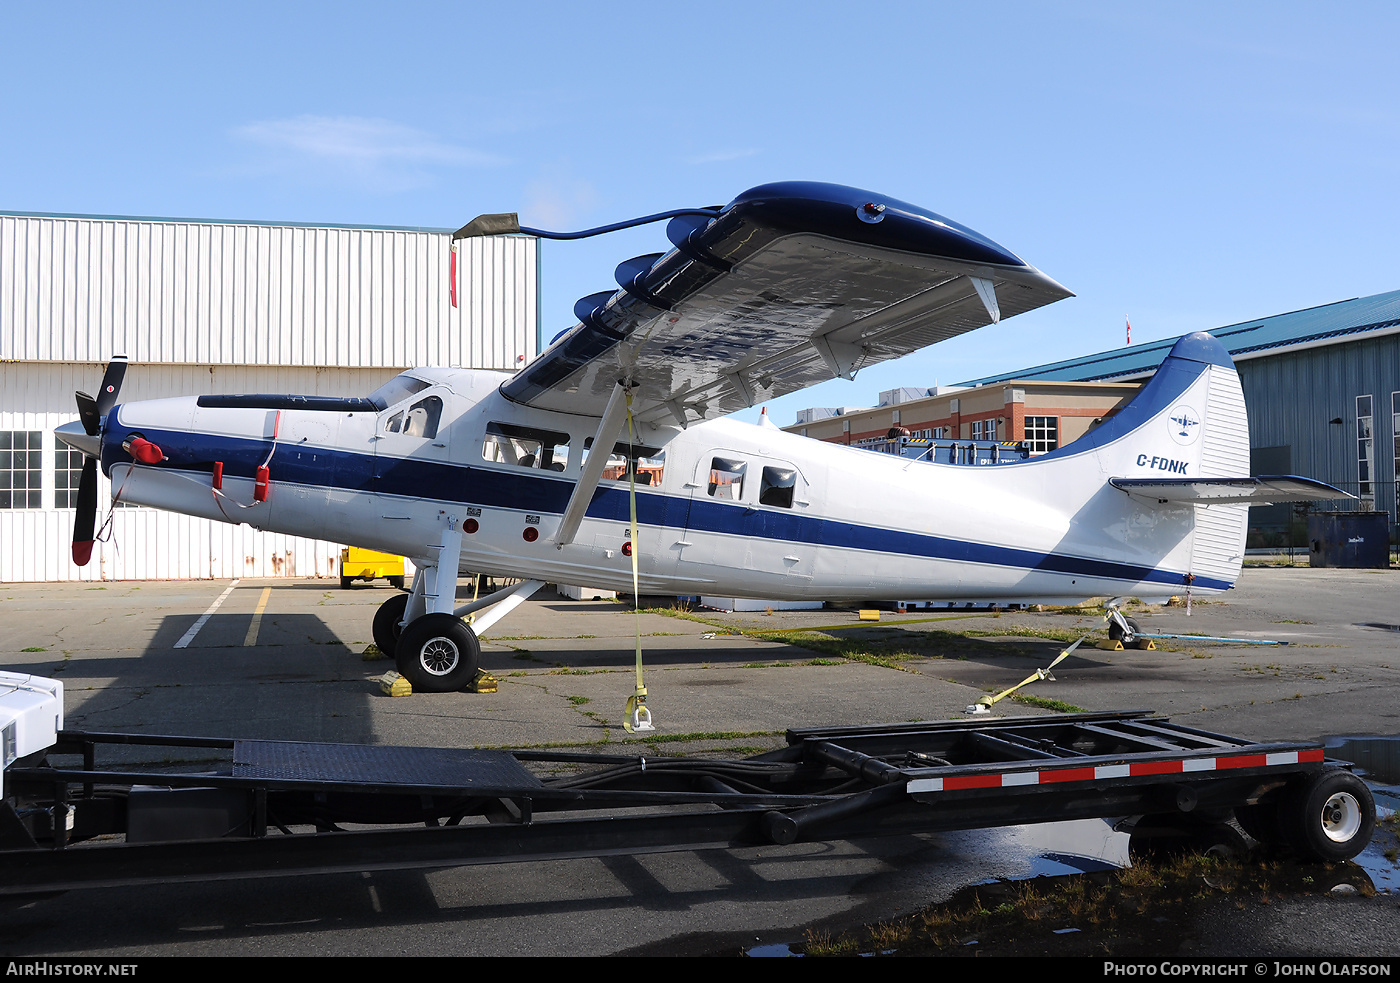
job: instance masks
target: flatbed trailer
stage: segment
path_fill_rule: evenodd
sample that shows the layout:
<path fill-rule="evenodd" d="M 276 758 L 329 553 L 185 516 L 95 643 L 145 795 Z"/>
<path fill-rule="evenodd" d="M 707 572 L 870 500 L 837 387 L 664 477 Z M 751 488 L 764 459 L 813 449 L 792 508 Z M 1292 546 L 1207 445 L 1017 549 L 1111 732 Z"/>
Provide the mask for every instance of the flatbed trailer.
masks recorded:
<path fill-rule="evenodd" d="M 0 895 L 20 895 L 91 887 L 344 871 L 434 867 L 737 847 L 1083 819 L 1147 815 L 1187 824 L 1236 818 L 1250 835 L 1315 860 L 1346 860 L 1365 848 L 1374 827 L 1374 804 L 1366 784 L 1312 742 L 1257 743 L 1180 726 L 1147 710 L 789 730 L 785 748 L 740 759 L 520 750 L 444 749 L 90 733 L 57 730 L 51 745 L 8 764 L 0 807 Z M 226 760 L 194 771 L 103 763 L 134 751 Z"/>

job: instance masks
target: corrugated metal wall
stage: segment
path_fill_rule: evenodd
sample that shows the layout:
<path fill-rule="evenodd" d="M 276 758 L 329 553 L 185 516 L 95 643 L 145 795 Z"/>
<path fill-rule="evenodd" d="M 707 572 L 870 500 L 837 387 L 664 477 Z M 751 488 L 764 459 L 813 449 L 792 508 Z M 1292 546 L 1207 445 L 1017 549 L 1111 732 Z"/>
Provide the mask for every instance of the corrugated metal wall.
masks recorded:
<path fill-rule="evenodd" d="M 120 508 L 113 513 L 112 535 L 95 550 L 92 564 L 82 569 L 72 563 L 69 550 L 73 517 L 70 509 L 54 509 L 54 427 L 76 419 L 73 390 L 95 391 L 105 367 L 100 364 L 0 363 L 0 430 L 37 431 L 42 433 L 44 466 L 41 509 L 0 509 L 0 582 L 117 579 L 164 579 L 295 576 L 338 577 L 339 544 L 297 538 L 144 508 Z M 129 370 L 121 393 L 124 401 L 166 396 L 240 392 L 289 392 L 313 395 L 364 395 L 395 374 L 395 369 L 291 368 L 260 366 L 207 366 L 135 364 Z M 105 516 L 111 496 L 107 479 L 99 474 L 99 516 Z"/>
<path fill-rule="evenodd" d="M 122 352 L 133 360 L 121 393 L 124 401 L 206 393 L 281 392 L 323 395 L 365 395 L 399 370 L 421 364 L 516 370 L 536 353 L 538 246 L 533 237 L 516 236 L 466 240 L 458 245 L 458 307 L 449 304 L 450 234 L 444 231 L 128 218 L 0 214 L 0 431 L 39 431 L 42 435 L 42 509 L 0 509 L 0 581 L 292 576 L 338 576 L 339 546 L 146 509 L 116 509 L 110 540 L 101 544 L 88 568 L 75 567 L 69 555 L 73 515 L 54 506 L 55 426 L 75 420 L 74 389 L 96 392 L 107 359 Z M 110 491 L 102 478 L 98 495 L 104 512 Z"/>
<path fill-rule="evenodd" d="M 452 308 L 449 297 L 450 240 L 447 232 L 54 216 L 0 215 L 0 359 L 101 362 L 120 352 L 139 362 L 366 366 L 456 365 L 513 370 L 535 353 L 537 239 L 521 236 L 468 239 L 459 243 L 459 307 Z"/>
<path fill-rule="evenodd" d="M 1388 336 L 1242 361 L 1237 365 L 1249 409 L 1250 447 L 1292 446 L 1292 472 L 1321 480 L 1354 494 L 1358 492 L 1356 396 L 1373 395 L 1373 474 L 1376 508 L 1396 517 L 1394 433 L 1390 409 L 1392 392 L 1400 391 L 1400 336 Z M 1336 503 L 1337 508 L 1355 508 L 1357 503 Z"/>

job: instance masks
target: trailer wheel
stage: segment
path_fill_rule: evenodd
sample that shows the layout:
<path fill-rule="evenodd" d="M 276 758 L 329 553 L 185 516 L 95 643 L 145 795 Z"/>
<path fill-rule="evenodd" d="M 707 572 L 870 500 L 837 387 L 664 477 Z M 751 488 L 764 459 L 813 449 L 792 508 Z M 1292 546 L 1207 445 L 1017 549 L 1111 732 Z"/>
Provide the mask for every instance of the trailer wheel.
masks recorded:
<path fill-rule="evenodd" d="M 390 576 L 388 579 L 392 588 L 399 590 L 403 590 L 405 581 L 404 576 Z"/>
<path fill-rule="evenodd" d="M 342 574 L 340 577 L 340 590 L 347 590 L 351 588 L 353 578 Z"/>
<path fill-rule="evenodd" d="M 397 645 L 401 632 L 400 623 L 403 619 L 409 597 L 405 592 L 391 597 L 380 605 L 373 619 L 372 632 L 375 643 L 382 654 L 389 658 L 394 658 Z"/>
<path fill-rule="evenodd" d="M 1110 621 L 1108 632 L 1110 640 L 1121 642 L 1124 648 L 1141 648 L 1145 644 L 1138 636 L 1142 630 L 1140 626 L 1134 619 L 1125 619 L 1128 629 L 1126 633 L 1116 621 Z"/>
<path fill-rule="evenodd" d="M 436 613 L 418 618 L 407 626 L 398 640 L 395 656 L 398 670 L 418 692 L 449 692 L 463 689 L 475 678 L 480 652 L 479 643 L 473 630 L 459 618 L 450 614 Z"/>
<path fill-rule="evenodd" d="M 1320 862 L 1338 862 L 1348 860 L 1361 852 L 1370 841 L 1374 830 L 1375 808 L 1373 796 L 1364 781 L 1345 769 L 1336 768 L 1323 771 L 1302 783 L 1285 802 L 1282 820 L 1292 846 L 1307 859 Z"/>

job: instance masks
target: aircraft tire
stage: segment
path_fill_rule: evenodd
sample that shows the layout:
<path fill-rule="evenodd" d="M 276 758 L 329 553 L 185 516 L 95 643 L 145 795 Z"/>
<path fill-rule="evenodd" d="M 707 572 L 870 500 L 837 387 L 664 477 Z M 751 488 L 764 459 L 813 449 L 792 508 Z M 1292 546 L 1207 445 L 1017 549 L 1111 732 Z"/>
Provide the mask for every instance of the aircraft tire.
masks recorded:
<path fill-rule="evenodd" d="M 1125 648 L 1143 648 L 1144 642 L 1138 638 L 1141 628 L 1139 624 L 1133 619 L 1124 619 L 1129 630 L 1125 633 L 1115 620 L 1110 622 L 1108 631 L 1110 640 L 1120 641 Z"/>
<path fill-rule="evenodd" d="M 372 632 L 376 646 L 385 657 L 394 658 L 397 645 L 401 632 L 399 624 L 403 619 L 410 594 L 400 593 L 391 597 L 380 605 L 373 619 Z"/>
<path fill-rule="evenodd" d="M 1375 808 L 1373 796 L 1363 780 L 1345 769 L 1329 768 L 1302 782 L 1283 802 L 1282 824 L 1293 849 L 1305 859 L 1316 862 L 1335 863 L 1348 860 L 1360 853 L 1371 840 L 1375 823 Z"/>
<path fill-rule="evenodd" d="M 418 618 L 407 626 L 398 640 L 395 658 L 398 670 L 418 692 L 450 692 L 464 689 L 475 677 L 479 661 L 480 647 L 474 631 L 459 618 L 450 614 L 434 613 Z"/>

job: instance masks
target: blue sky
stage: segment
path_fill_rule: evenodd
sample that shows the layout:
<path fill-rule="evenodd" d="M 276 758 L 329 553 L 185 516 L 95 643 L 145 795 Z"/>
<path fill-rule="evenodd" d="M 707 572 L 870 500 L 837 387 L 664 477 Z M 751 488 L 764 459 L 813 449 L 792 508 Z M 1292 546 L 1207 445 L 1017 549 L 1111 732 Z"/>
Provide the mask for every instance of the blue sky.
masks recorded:
<path fill-rule="evenodd" d="M 773 403 L 769 411 L 783 424 L 803 405 L 870 405 L 881 388 L 942 384 L 1122 345 L 1125 315 L 1142 341 L 1400 287 L 1400 83 L 1394 60 L 1400 7 L 1385 4 L 1193 3 L 750 3 L 42 4 L 5 3 L 0 82 L 0 207 L 23 210 L 455 227 L 481 211 L 518 211 L 526 225 L 575 229 L 673 207 L 725 203 L 745 188 L 776 179 L 826 180 L 862 187 L 934 209 L 999 241 L 1076 292 L 1078 297 Z M 544 336 L 569 326 L 575 298 L 610 286 L 617 261 L 665 247 L 661 225 L 581 243 L 544 243 Z"/>

